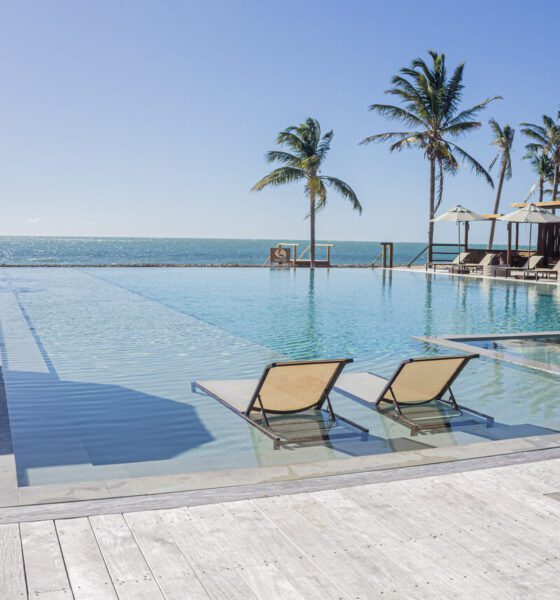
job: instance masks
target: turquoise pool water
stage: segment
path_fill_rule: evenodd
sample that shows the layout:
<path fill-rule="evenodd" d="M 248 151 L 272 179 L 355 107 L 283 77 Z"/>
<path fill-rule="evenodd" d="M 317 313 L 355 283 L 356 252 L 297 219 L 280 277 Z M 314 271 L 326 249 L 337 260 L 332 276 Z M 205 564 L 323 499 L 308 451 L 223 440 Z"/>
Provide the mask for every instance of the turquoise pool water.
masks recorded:
<path fill-rule="evenodd" d="M 447 350 L 413 341 L 412 336 L 560 330 L 560 287 L 429 275 L 420 272 L 390 272 L 344 269 L 318 272 L 246 269 L 19 268 L 0 270 L 0 317 L 2 329 L 2 362 L 19 485 L 29 486 L 267 466 L 395 452 L 544 434 L 560 430 L 558 378 L 484 358 L 470 364 L 454 390 L 460 401 L 497 419 L 494 429 L 457 427 L 451 432 L 411 437 L 407 429 L 347 398 L 333 394 L 334 410 L 370 428 L 368 441 L 352 436 L 321 443 L 272 451 L 271 441 L 212 399 L 190 390 L 190 382 L 197 379 L 257 377 L 266 363 L 283 358 L 354 357 L 350 370 L 369 370 L 387 377 L 402 358 Z"/>

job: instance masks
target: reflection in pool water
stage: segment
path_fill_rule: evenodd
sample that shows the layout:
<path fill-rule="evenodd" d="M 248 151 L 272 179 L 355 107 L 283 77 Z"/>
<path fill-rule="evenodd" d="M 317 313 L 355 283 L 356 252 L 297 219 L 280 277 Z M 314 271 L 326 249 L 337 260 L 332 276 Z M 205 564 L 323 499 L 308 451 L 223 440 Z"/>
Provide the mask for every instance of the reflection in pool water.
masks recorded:
<path fill-rule="evenodd" d="M 340 394 L 332 394 L 335 411 L 371 429 L 367 442 L 356 436 L 338 435 L 318 444 L 296 445 L 274 451 L 269 440 L 206 395 L 190 392 L 191 380 L 258 377 L 268 361 L 352 356 L 351 370 L 367 370 L 387 376 L 404 357 L 450 351 L 412 341 L 412 335 L 499 333 L 560 329 L 559 292 L 557 287 L 398 272 L 345 269 L 306 271 L 255 269 L 178 269 L 172 268 L 20 269 L 0 271 L 0 309 L 3 369 L 20 486 L 280 465 L 455 445 L 546 433 L 560 429 L 560 408 L 556 401 L 557 377 L 489 360 L 474 361 L 459 379 L 454 390 L 460 402 L 497 419 L 495 428 L 457 427 L 450 431 L 411 438 L 405 427 Z"/>

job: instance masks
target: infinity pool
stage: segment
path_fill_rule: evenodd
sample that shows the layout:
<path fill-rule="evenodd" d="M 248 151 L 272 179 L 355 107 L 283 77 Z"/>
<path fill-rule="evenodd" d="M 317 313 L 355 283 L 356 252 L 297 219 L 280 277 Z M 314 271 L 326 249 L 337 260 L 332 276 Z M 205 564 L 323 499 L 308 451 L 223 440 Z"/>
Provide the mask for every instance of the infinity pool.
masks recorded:
<path fill-rule="evenodd" d="M 42 269 L 25 268 L 0 270 L 0 305 L 2 365 L 19 487 L 23 487 L 210 472 L 232 473 L 241 468 L 285 467 L 288 478 L 290 466 L 353 457 L 379 456 L 557 433 L 560 428 L 557 377 L 484 358 L 470 363 L 454 389 L 459 401 L 496 418 L 495 428 L 458 426 L 450 431 L 411 437 L 406 428 L 341 395 L 333 394 L 334 410 L 370 428 L 368 440 L 350 436 L 273 451 L 271 441 L 214 400 L 190 389 L 191 380 L 257 377 L 266 363 L 285 358 L 354 357 L 350 370 L 367 370 L 387 377 L 402 359 L 416 355 L 451 352 L 443 348 L 416 342 L 411 337 L 450 334 L 503 333 L 560 329 L 560 287 L 484 280 L 412 272 L 341 269 L 314 272 L 259 269 L 138 268 Z"/>

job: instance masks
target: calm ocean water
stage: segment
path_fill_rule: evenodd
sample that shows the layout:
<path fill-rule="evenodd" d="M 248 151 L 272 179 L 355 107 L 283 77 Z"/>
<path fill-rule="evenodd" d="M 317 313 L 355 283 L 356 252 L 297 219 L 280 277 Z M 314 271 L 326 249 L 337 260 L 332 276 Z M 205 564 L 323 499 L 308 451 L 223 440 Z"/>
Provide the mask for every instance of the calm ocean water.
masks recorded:
<path fill-rule="evenodd" d="M 14 265 L 66 265 L 71 264 L 94 265 L 188 264 L 227 264 L 260 265 L 264 263 L 270 247 L 274 246 L 279 240 L 164 238 L 48 237 L 11 237 L 0 237 L 0 263 Z M 378 256 L 381 249 L 378 242 L 337 241 L 331 258 L 334 264 L 371 264 Z M 395 243 L 394 260 L 396 265 L 407 264 L 424 248 L 425 243 Z M 300 252 L 308 245 L 306 240 L 281 240 L 287 242 L 298 242 Z M 323 250 L 318 249 L 318 257 L 322 256 Z"/>

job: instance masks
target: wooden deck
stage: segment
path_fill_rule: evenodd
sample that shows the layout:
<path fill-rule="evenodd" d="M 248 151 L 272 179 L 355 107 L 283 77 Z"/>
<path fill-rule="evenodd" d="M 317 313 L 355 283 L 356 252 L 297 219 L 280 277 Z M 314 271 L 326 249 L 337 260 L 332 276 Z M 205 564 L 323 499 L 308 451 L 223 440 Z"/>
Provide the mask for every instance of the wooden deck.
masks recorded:
<path fill-rule="evenodd" d="M 291 495 L 198 506 L 0 525 L 0 599 L 9 600 L 28 598 L 43 600 L 244 599 L 262 598 L 267 600 L 404 598 L 555 599 L 560 598 L 560 459 L 489 469 Z"/>

